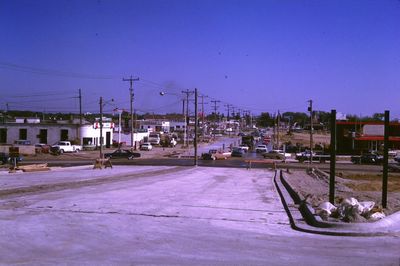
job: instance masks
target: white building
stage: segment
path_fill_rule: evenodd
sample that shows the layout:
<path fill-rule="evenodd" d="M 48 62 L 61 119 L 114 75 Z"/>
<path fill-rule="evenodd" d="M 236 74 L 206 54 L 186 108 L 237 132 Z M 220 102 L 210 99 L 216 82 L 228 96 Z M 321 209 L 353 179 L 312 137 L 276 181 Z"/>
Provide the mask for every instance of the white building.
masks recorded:
<path fill-rule="evenodd" d="M 8 122 L 0 124 L 0 144 L 12 144 L 18 140 L 25 140 L 31 143 L 31 144 L 42 143 L 51 145 L 59 141 L 71 141 L 84 145 L 91 145 L 98 146 L 100 142 L 100 129 L 98 123 L 90 124 L 86 124 L 81 126 L 77 123 L 72 123 L 68 121 L 60 121 L 42 122 L 36 118 L 34 119 L 18 119 L 14 122 Z M 109 146 L 112 144 L 114 123 L 109 122 L 103 122 L 103 141 L 104 145 Z"/>

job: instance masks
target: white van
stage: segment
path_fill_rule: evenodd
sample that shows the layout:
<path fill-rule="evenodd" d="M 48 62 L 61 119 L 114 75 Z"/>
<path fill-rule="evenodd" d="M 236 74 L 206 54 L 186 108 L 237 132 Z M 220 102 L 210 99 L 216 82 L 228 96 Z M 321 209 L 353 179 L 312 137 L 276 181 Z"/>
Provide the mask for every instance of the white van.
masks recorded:
<path fill-rule="evenodd" d="M 161 140 L 160 135 L 161 134 L 155 133 L 150 133 L 148 139 L 149 142 L 153 145 L 159 145 Z"/>

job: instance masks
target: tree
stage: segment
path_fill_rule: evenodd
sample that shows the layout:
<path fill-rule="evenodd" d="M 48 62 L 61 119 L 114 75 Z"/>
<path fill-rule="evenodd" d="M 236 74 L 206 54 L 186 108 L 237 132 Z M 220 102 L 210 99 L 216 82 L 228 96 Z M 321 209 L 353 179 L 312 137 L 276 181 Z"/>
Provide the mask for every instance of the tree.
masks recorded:
<path fill-rule="evenodd" d="M 257 121 L 257 126 L 260 127 L 268 127 L 273 125 L 273 119 L 268 112 L 262 112 L 260 116 L 258 117 L 256 121 Z"/>

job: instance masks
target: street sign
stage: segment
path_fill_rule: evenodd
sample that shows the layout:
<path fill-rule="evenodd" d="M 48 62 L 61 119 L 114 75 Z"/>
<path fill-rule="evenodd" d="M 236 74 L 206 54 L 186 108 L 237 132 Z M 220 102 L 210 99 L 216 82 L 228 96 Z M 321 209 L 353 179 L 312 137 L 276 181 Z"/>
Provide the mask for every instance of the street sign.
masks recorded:
<path fill-rule="evenodd" d="M 18 157 L 20 156 L 19 151 L 19 147 L 9 147 L 9 156 L 12 157 Z"/>

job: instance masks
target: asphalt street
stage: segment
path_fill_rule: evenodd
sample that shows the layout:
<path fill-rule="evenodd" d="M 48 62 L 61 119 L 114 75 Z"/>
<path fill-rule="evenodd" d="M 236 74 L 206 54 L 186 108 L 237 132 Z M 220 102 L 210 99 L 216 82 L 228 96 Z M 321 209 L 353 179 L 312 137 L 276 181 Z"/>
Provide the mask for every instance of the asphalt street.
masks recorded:
<path fill-rule="evenodd" d="M 59 264 L 74 265 L 130 265 L 134 264 L 191 265 L 243 265 L 400 265 L 400 238 L 395 236 L 377 237 L 344 237 L 309 234 L 291 230 L 288 218 L 272 180 L 275 172 L 264 169 L 252 169 L 196 167 L 147 166 L 116 166 L 111 169 L 93 170 L 91 166 L 67 168 L 53 168 L 50 172 L 20 173 L 9 174 L 6 170 L 0 172 L 0 264 L 39 265 Z"/>

